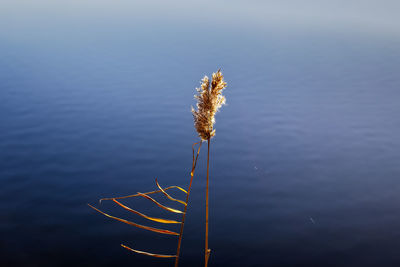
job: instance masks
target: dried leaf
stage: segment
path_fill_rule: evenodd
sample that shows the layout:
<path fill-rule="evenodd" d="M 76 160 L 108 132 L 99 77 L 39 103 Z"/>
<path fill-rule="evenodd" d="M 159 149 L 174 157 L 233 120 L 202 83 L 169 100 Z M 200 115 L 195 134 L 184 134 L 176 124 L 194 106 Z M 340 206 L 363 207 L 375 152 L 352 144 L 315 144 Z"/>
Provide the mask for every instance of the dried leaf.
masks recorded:
<path fill-rule="evenodd" d="M 120 245 L 128 250 L 132 251 L 136 253 L 145 255 L 159 258 L 174 258 L 177 256 L 175 255 L 171 255 L 155 254 L 142 251 L 136 250 L 135 250 L 126 246 L 122 244 Z"/>
<path fill-rule="evenodd" d="M 99 200 L 100 204 L 103 200 L 105 200 L 122 199 L 134 197 L 141 196 L 138 194 L 132 194 L 134 195 L 130 195 L 118 197 L 107 198 L 103 198 Z M 178 186 L 170 186 L 166 188 L 163 189 L 166 191 L 170 189 L 175 188 L 187 194 L 187 191 L 184 189 Z M 153 194 L 158 193 L 163 191 L 160 190 L 156 190 L 154 191 L 143 193 L 141 194 L 150 195 L 148 194 Z"/>
<path fill-rule="evenodd" d="M 178 213 L 182 214 L 185 212 L 178 210 L 174 209 L 169 207 L 167 207 L 161 204 L 149 196 L 146 195 L 142 193 L 138 192 L 137 194 L 138 194 L 143 197 L 147 199 L 152 201 L 153 202 L 158 206 L 161 208 L 174 213 Z"/>
<path fill-rule="evenodd" d="M 162 192 L 166 197 L 172 201 L 175 201 L 180 203 L 186 206 L 188 205 L 183 201 L 178 199 L 176 199 L 172 197 L 166 192 L 165 191 L 159 184 L 157 180 L 157 179 L 156 177 L 156 182 L 157 186 Z"/>
<path fill-rule="evenodd" d="M 137 211 L 130 208 L 126 206 L 114 199 L 112 200 L 120 206 L 127 210 L 145 218 L 149 220 L 150 220 L 161 223 L 170 224 L 179 224 L 182 223 L 174 220 L 172 220 L 159 218 L 151 217 Z"/>
<path fill-rule="evenodd" d="M 87 205 L 89 206 L 100 213 L 106 216 L 107 217 L 114 219 L 139 228 L 155 232 L 163 234 L 174 235 L 179 235 L 178 233 L 168 230 L 155 228 L 134 223 L 130 221 L 109 215 L 94 207 L 89 204 Z"/>

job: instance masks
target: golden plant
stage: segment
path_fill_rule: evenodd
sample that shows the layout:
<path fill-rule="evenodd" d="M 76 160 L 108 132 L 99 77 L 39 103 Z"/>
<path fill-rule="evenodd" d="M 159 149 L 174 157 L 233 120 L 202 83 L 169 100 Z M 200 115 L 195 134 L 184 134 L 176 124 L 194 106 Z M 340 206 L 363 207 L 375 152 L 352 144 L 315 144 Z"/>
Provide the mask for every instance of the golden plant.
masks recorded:
<path fill-rule="evenodd" d="M 208 240 L 209 220 L 209 172 L 210 150 L 210 143 L 211 139 L 215 134 L 214 124 L 215 122 L 215 114 L 224 103 L 225 105 L 225 98 L 222 94 L 223 88 L 224 90 L 227 84 L 223 79 L 223 75 L 219 69 L 217 72 L 212 74 L 211 87 L 210 84 L 209 79 L 206 75 L 202 80 L 201 87 L 197 89 L 198 93 L 195 97 L 198 102 L 196 111 L 192 106 L 192 112 L 193 114 L 195 127 L 199 135 L 202 140 L 207 140 L 208 145 L 207 158 L 207 167 L 206 190 L 206 211 L 205 234 L 205 266 L 207 267 L 211 251 L 209 248 Z"/>
<path fill-rule="evenodd" d="M 203 140 L 208 140 L 207 171 L 206 208 L 206 241 L 205 266 L 207 266 L 210 253 L 208 246 L 208 214 L 209 170 L 210 140 L 215 134 L 213 127 L 215 121 L 214 117 L 219 108 L 225 103 L 225 99 L 220 92 L 227 86 L 223 80 L 223 76 L 219 70 L 212 74 L 212 80 L 210 88 L 209 78 L 205 76 L 202 81 L 201 87 L 197 89 L 198 93 L 195 97 L 198 101 L 197 106 L 197 111 L 192 108 L 195 127 L 201 139 L 200 142 L 192 144 L 192 168 L 191 168 L 189 185 L 187 190 L 175 185 L 164 188 L 161 187 L 156 179 L 157 190 L 143 193 L 137 192 L 136 194 L 118 197 L 104 198 L 100 199 L 100 203 L 103 201 L 112 201 L 119 206 L 128 211 L 151 221 L 164 224 L 180 224 L 180 229 L 179 233 L 171 230 L 152 227 L 143 225 L 117 217 L 108 214 L 93 206 L 88 204 L 91 208 L 109 218 L 146 230 L 162 234 L 178 236 L 176 255 L 169 255 L 152 253 L 134 249 L 122 244 L 121 245 L 123 248 L 136 253 L 159 258 L 175 258 L 175 267 L 178 266 L 184 226 L 194 174 Z M 134 197 L 141 197 L 150 201 L 159 207 L 172 213 L 183 215 L 180 221 L 170 219 L 151 217 L 133 209 L 121 203 L 121 199 L 133 198 Z M 179 203 L 184 206 L 183 211 L 165 206 L 148 195 L 162 193 L 168 199 Z M 185 201 L 174 198 L 166 192 L 171 189 L 177 189 L 185 193 L 186 197 Z M 197 152 L 195 155 L 195 146 L 198 145 Z"/>

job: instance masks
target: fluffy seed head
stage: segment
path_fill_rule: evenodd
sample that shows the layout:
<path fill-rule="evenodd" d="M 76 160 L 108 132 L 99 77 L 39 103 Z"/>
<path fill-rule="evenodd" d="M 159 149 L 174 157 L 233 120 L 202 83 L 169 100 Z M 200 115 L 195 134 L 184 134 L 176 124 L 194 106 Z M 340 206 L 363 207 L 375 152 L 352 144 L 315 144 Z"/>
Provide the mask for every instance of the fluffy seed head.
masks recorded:
<path fill-rule="evenodd" d="M 212 74 L 212 78 L 211 85 L 208 77 L 206 76 L 202 79 L 201 83 L 201 87 L 196 89 L 198 93 L 195 97 L 197 101 L 197 111 L 192 106 L 192 111 L 194 119 L 194 125 L 201 139 L 206 140 L 210 139 L 215 135 L 215 131 L 213 128 L 215 121 L 215 114 L 224 103 L 225 105 L 225 98 L 222 94 L 223 89 L 228 85 L 223 79 L 223 75 L 219 69 L 217 72 Z"/>

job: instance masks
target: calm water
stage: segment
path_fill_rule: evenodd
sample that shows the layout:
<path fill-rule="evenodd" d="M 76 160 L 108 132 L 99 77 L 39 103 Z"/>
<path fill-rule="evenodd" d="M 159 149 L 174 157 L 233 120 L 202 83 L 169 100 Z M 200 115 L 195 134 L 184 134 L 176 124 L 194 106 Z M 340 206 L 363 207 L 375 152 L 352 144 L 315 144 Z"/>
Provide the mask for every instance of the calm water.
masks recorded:
<path fill-rule="evenodd" d="M 344 8 L 323 7 L 310 0 L 302 7 L 253 1 L 249 2 L 232 1 L 231 6 L 218 2 L 191 4 L 176 1 L 155 3 L 38 1 L 1 2 L 0 15 L 0 266 L 170 266 L 172 261 L 133 254 L 121 248 L 119 243 L 150 252 L 171 254 L 175 252 L 176 238 L 140 230 L 104 217 L 89 208 L 86 203 L 97 204 L 98 198 L 155 190 L 155 177 L 163 186 L 174 185 L 187 186 L 191 164 L 191 144 L 197 140 L 189 107 L 195 104 L 193 96 L 201 78 L 221 67 L 228 85 L 226 95 L 228 103 L 217 116 L 217 134 L 212 143 L 211 154 L 210 266 L 400 266 L 400 43 L 399 20 L 392 18 L 399 5 L 389 0 L 385 7 L 377 2 L 358 8 L 355 1 Z M 203 266 L 204 207 L 206 151 L 205 146 L 201 153 L 191 196 L 181 258 L 181 266 Z M 133 208 L 154 216 L 168 216 L 142 199 L 126 201 Z M 115 215 L 154 226 L 108 202 L 98 206 Z"/>

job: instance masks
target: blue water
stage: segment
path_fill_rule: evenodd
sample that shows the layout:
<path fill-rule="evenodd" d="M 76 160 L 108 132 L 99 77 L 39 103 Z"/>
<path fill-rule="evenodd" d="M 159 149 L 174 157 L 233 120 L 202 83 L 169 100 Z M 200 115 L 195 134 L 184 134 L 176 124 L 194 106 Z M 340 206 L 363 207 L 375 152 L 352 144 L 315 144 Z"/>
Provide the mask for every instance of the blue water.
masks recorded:
<path fill-rule="evenodd" d="M 210 207 L 210 266 L 400 266 L 400 57 L 400 22 L 392 17 L 399 4 L 388 0 L 386 7 L 377 2 L 358 9 L 356 0 L 346 8 L 322 7 L 310 0 L 302 8 L 270 2 L 245 1 L 191 3 L 179 2 L 73 1 L 2 2 L 0 12 L 0 266 L 171 266 L 173 261 L 134 254 L 120 247 L 121 242 L 136 249 L 157 253 L 175 254 L 176 237 L 162 236 L 108 219 L 85 205 L 91 203 L 110 213 L 144 224 L 160 227 L 166 226 L 149 223 L 111 203 L 98 204 L 99 198 L 154 190 L 156 176 L 162 186 L 177 185 L 188 187 L 191 162 L 191 144 L 198 141 L 189 107 L 195 104 L 193 96 L 201 78 L 221 68 L 229 87 L 225 91 L 227 103 L 216 116 L 216 136 L 211 142 Z M 206 146 L 203 146 L 196 171 L 182 245 L 181 266 L 202 266 L 204 242 Z M 163 217 L 171 216 L 141 198 L 123 202 L 149 215 Z M 184 197 L 174 190 L 175 197 Z"/>

